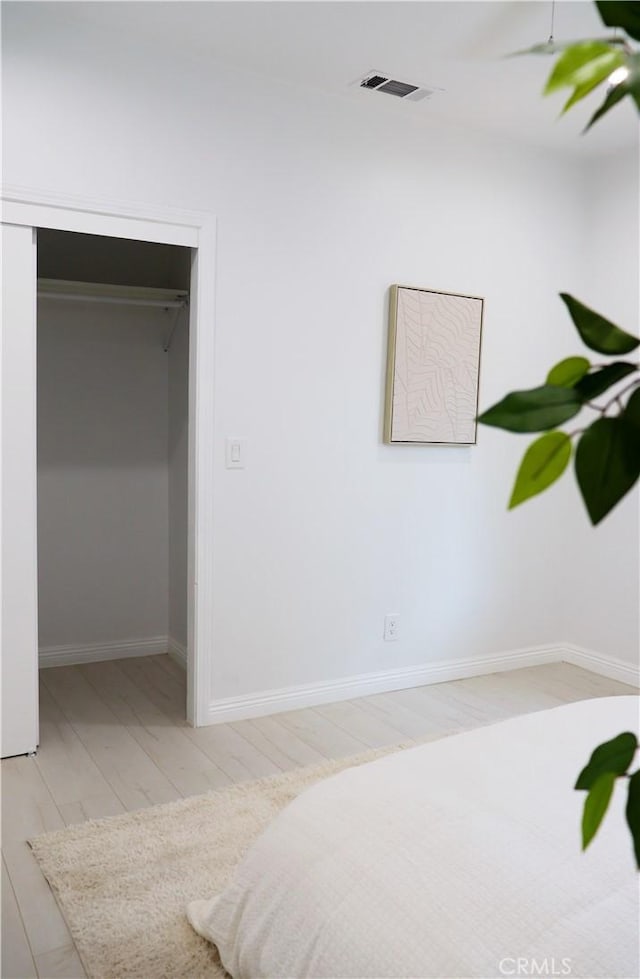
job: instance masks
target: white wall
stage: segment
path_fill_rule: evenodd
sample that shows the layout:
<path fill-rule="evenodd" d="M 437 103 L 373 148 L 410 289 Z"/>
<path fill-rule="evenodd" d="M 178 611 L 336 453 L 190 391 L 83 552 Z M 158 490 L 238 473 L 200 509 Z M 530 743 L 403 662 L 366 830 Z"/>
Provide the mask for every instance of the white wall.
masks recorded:
<path fill-rule="evenodd" d="M 77 43 L 71 23 L 55 43 L 16 34 L 5 58 L 5 180 L 56 191 L 213 210 L 218 215 L 216 351 L 216 573 L 211 696 L 217 698 L 462 657 L 471 657 L 567 639 L 567 601 L 579 601 L 579 586 L 562 571 L 574 546 L 559 488 L 509 515 L 505 510 L 514 472 L 527 440 L 482 428 L 476 448 L 388 447 L 381 444 L 388 285 L 396 282 L 486 296 L 480 402 L 485 407 L 512 388 L 540 383 L 549 364 L 572 349 L 573 332 L 556 294 L 562 290 L 585 294 L 590 248 L 584 205 L 594 187 L 580 162 L 431 124 L 427 113 L 412 121 L 406 105 L 372 107 L 217 68 L 212 60 L 184 62 L 157 49 L 128 49 L 126 39 Z M 250 460 L 247 470 L 224 469 L 224 436 L 246 436 Z M 389 610 L 401 615 L 401 641 L 382 642 L 383 616 Z"/>
<path fill-rule="evenodd" d="M 189 354 L 188 313 L 181 311 L 167 356 L 168 376 L 168 462 L 169 520 L 169 638 L 186 650 L 187 644 L 187 582 L 188 578 L 187 559 L 188 513 L 188 378 Z"/>
<path fill-rule="evenodd" d="M 38 499 L 39 643 L 41 648 L 146 639 L 168 635 L 168 442 L 167 359 L 162 346 L 164 335 L 163 311 L 44 300 L 38 307 Z"/>
<path fill-rule="evenodd" d="M 571 549 L 563 563 L 563 598 L 566 620 L 565 636 L 571 641 L 588 649 L 638 664 L 640 644 L 640 495 L 637 486 L 596 528 L 592 529 L 576 488 L 572 485 L 567 531 L 570 535 Z M 640 329 L 640 178 L 638 150 L 599 161 L 589 168 L 586 205 L 588 251 L 586 261 L 587 280 L 578 298 L 628 331 L 637 334 Z M 577 336 L 575 342 L 566 346 L 567 353 L 583 352 L 597 363 L 598 355 L 583 349 Z M 631 358 L 638 360 L 637 352 Z"/>

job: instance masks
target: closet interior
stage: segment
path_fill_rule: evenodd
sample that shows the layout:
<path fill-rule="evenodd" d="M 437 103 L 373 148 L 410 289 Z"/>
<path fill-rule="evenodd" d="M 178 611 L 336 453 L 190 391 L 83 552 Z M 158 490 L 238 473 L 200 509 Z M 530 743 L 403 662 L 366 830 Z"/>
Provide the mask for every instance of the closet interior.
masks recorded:
<path fill-rule="evenodd" d="M 38 272 L 37 340 L 38 510 L 38 594 L 39 658 L 41 667 L 169 653 L 173 660 L 187 667 L 187 609 L 189 300 L 191 249 L 177 246 L 41 229 L 37 238 Z"/>

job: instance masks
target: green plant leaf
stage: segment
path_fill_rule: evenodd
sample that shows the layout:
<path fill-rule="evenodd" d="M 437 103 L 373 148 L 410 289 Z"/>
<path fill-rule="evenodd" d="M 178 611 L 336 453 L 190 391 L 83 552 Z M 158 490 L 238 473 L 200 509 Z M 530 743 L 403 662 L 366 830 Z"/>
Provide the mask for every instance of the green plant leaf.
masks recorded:
<path fill-rule="evenodd" d="M 584 376 L 574 387 L 584 401 L 589 401 L 598 396 L 628 375 L 637 371 L 636 365 L 626 362 L 615 362 Z"/>
<path fill-rule="evenodd" d="M 556 63 L 549 77 L 544 90 L 545 95 L 564 87 L 572 87 L 577 90 L 589 85 L 589 91 L 603 80 L 624 61 L 621 51 L 605 42 L 597 40 L 577 41 L 565 50 Z"/>
<path fill-rule="evenodd" d="M 562 114 L 566 113 L 570 108 L 589 94 L 599 85 L 609 78 L 613 71 L 624 64 L 624 58 L 621 52 L 612 49 L 609 58 L 602 57 L 592 64 L 592 69 L 585 81 L 576 85 L 572 94 L 563 107 Z"/>
<path fill-rule="evenodd" d="M 580 356 L 575 356 L 564 359 L 553 367 L 549 372 L 546 379 L 546 384 L 564 387 L 572 387 L 587 373 L 590 368 L 590 363 L 588 359 Z"/>
<path fill-rule="evenodd" d="M 631 394 L 628 400 L 623 413 L 623 419 L 636 427 L 640 427 L 640 387 Z M 638 452 L 640 452 L 640 444 L 638 447 Z"/>
<path fill-rule="evenodd" d="M 564 105 L 562 109 L 561 115 L 565 115 L 567 111 L 593 91 L 597 86 L 601 84 L 610 76 L 612 69 L 608 66 L 604 66 L 601 72 L 593 75 L 589 82 L 583 84 L 575 88 L 572 94 Z"/>
<path fill-rule="evenodd" d="M 634 485 L 640 474 L 640 457 L 636 427 L 619 416 L 615 418 L 600 418 L 585 431 L 578 442 L 575 459 L 575 471 L 580 490 L 592 524 L 597 525 Z"/>
<path fill-rule="evenodd" d="M 601 105 L 591 117 L 583 132 L 587 132 L 592 126 L 629 93 L 629 90 L 625 83 L 620 83 L 608 92 L 604 101 Z"/>
<path fill-rule="evenodd" d="M 640 4 L 636 2 L 618 2 L 618 0 L 607 0 L 603 2 L 596 0 L 596 5 L 603 23 L 610 27 L 621 27 L 628 35 L 636 40 L 640 40 Z"/>
<path fill-rule="evenodd" d="M 579 412 L 582 404 L 578 395 L 573 389 L 549 385 L 545 385 L 535 389 L 512 392 L 478 417 L 478 422 L 514 432 L 536 432 L 555 428 Z"/>
<path fill-rule="evenodd" d="M 509 510 L 545 490 L 563 474 L 571 458 L 571 439 L 564 432 L 554 431 L 545 434 L 534 441 L 526 451 L 518 471 L 509 504 Z"/>
<path fill-rule="evenodd" d="M 624 82 L 622 83 L 635 102 L 637 107 L 640 108 L 640 52 L 635 53 L 627 56 L 625 63 L 629 71 L 628 75 Z"/>
<path fill-rule="evenodd" d="M 562 292 L 560 296 L 565 303 L 573 321 L 584 343 L 593 350 L 608 355 L 616 355 L 629 353 L 640 345 L 640 339 L 627 333 L 568 294 Z"/>
<path fill-rule="evenodd" d="M 640 869 L 640 770 L 634 773 L 629 780 L 628 789 L 628 796 L 626 808 L 626 820 L 632 836 L 637 867 Z"/>
<path fill-rule="evenodd" d="M 596 781 L 602 774 L 609 773 L 616 775 L 622 775 L 626 772 L 638 747 L 636 735 L 630 732 L 624 732 L 595 748 L 588 763 L 581 771 L 575 785 L 575 790 L 590 790 Z"/>
<path fill-rule="evenodd" d="M 625 64 L 629 72 L 628 76 L 621 82 L 615 85 L 608 93 L 604 101 L 592 116 L 584 130 L 586 132 L 597 121 L 626 96 L 630 96 L 640 110 L 640 54 L 633 54 L 625 57 Z"/>
<path fill-rule="evenodd" d="M 591 788 L 585 800 L 582 821 L 582 850 L 586 849 L 598 830 L 609 804 L 617 776 L 613 773 L 603 773 L 595 782 Z"/>

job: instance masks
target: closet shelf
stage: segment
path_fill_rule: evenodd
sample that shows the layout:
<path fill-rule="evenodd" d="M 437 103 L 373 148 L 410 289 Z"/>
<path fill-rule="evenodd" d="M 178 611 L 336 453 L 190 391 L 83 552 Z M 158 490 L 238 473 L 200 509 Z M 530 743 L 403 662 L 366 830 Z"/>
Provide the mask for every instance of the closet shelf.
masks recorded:
<path fill-rule="evenodd" d="M 172 308 L 179 309 L 188 304 L 188 292 L 184 290 L 166 289 L 64 280 L 39 278 L 37 284 L 37 298 L 59 300 L 78 300 L 89 302 L 156 307 L 166 309 Z"/>

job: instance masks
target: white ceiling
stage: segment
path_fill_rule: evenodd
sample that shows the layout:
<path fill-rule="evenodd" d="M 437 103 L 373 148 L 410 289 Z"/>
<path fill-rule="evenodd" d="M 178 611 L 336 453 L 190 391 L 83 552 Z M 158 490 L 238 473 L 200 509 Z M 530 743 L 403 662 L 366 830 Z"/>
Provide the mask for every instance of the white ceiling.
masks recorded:
<path fill-rule="evenodd" d="M 52 43 L 58 30 L 87 44 L 112 44 L 125 37 L 165 53 L 168 65 L 178 65 L 181 56 L 209 60 L 348 99 L 366 100 L 382 113 L 400 112 L 422 126 L 432 119 L 483 130 L 531 144 L 588 154 L 609 152 L 638 143 L 638 118 L 632 106 L 623 103 L 583 138 L 579 132 L 602 95 L 557 120 L 562 99 L 542 99 L 539 95 L 553 60 L 544 55 L 510 59 L 503 56 L 549 38 L 552 7 L 550 0 L 507 2 L 399 2 L 312 2 L 206 2 L 155 2 L 4 3 L 4 42 L 10 44 L 13 36 L 38 48 L 38 43 Z M 604 34 L 594 3 L 571 0 L 555 4 L 555 39 L 562 40 Z M 415 104 L 359 88 L 353 81 L 371 69 L 411 83 L 444 89 L 442 94 Z"/>

